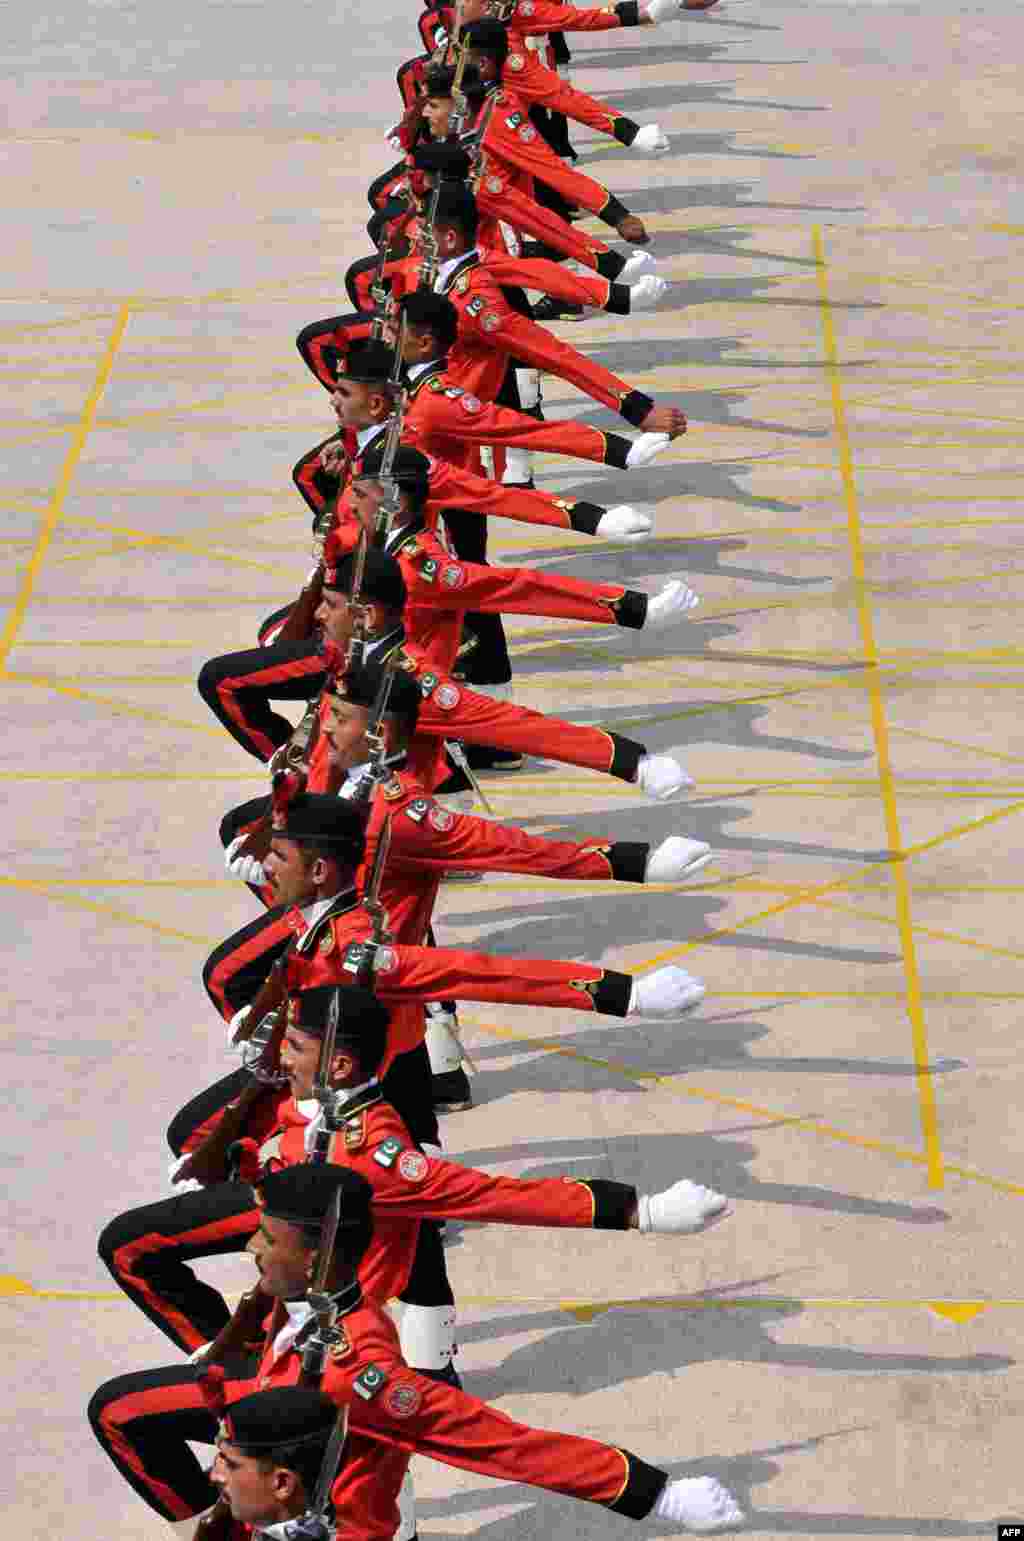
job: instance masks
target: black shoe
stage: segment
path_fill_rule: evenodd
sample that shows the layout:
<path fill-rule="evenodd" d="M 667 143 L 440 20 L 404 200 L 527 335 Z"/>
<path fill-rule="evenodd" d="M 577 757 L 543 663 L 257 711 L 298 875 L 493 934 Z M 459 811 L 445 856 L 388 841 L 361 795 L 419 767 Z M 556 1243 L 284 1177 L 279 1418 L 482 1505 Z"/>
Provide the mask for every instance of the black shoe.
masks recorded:
<path fill-rule="evenodd" d="M 416 1374 L 424 1376 L 434 1381 L 448 1385 L 458 1390 L 462 1391 L 462 1383 L 459 1375 L 455 1368 L 451 1361 L 441 1369 L 426 1369 L 414 1367 Z"/>
<path fill-rule="evenodd" d="M 432 1074 L 432 1100 L 435 1113 L 445 1113 L 466 1110 L 474 1104 L 468 1078 L 464 1070 L 460 1067 L 456 1070 Z"/>
<path fill-rule="evenodd" d="M 466 745 L 465 750 L 469 766 L 476 771 L 487 770 L 505 772 L 519 771 L 524 765 L 524 756 L 517 752 L 499 749 L 481 745 Z"/>
<path fill-rule="evenodd" d="M 532 316 L 535 322 L 550 322 L 560 320 L 581 320 L 585 314 L 583 305 L 557 299 L 553 296 L 546 296 L 532 306 Z"/>

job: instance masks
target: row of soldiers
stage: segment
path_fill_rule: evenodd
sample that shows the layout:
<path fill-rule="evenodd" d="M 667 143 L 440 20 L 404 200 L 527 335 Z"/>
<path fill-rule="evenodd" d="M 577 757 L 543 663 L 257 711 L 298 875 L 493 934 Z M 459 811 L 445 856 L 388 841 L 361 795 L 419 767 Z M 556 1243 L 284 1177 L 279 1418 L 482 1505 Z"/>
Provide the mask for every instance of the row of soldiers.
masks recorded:
<path fill-rule="evenodd" d="M 603 772 L 663 801 L 693 786 L 679 760 L 617 733 L 544 715 L 514 702 L 503 614 L 536 615 L 636 630 L 684 624 L 698 597 L 679 579 L 654 593 L 487 562 L 487 519 L 497 516 L 627 543 L 646 539 L 653 523 L 639 508 L 551 496 L 534 486 L 533 452 L 562 453 L 627 472 L 648 464 L 687 427 L 684 413 L 618 378 L 542 325 L 590 307 L 622 315 L 657 303 L 667 287 L 645 250 L 647 231 L 620 201 L 573 167 L 566 118 L 593 126 L 643 154 L 666 153 L 667 138 L 574 89 L 559 71 L 566 31 L 656 24 L 715 0 L 627 0 L 600 12 L 544 0 L 460 0 L 455 11 L 430 5 L 418 21 L 426 52 L 398 70 L 404 116 L 389 138 L 403 158 L 370 186 L 372 256 L 353 264 L 345 283 L 355 310 L 305 327 L 298 350 L 329 398 L 338 427 L 299 460 L 292 477 L 313 515 L 315 565 L 297 598 L 262 623 L 255 647 L 207 661 L 198 690 L 233 739 L 270 769 L 269 794 L 232 809 L 220 823 L 227 870 L 252 890 L 259 912 L 206 960 L 204 985 L 242 1064 L 178 1110 L 168 1127 L 173 1195 L 115 1217 L 100 1234 L 99 1253 L 119 1286 L 182 1355 L 176 1365 L 118 1376 L 93 1394 L 88 1416 L 100 1445 L 139 1497 L 181 1534 L 207 1541 L 259 1537 L 413 1541 L 417 1521 L 408 1465 L 412 1453 L 697 1532 L 730 1530 L 744 1519 L 733 1497 L 712 1475 L 680 1479 L 620 1447 L 519 1423 L 464 1391 L 455 1364 L 456 1313 L 442 1235 L 448 1220 L 692 1236 L 728 1216 L 727 1198 L 686 1177 L 655 1193 L 606 1179 L 496 1177 L 444 1158 L 437 1116 L 472 1105 L 456 1013 L 459 1000 L 579 1010 L 632 1019 L 678 1019 L 705 996 L 702 983 L 674 964 L 636 975 L 573 959 L 513 958 L 438 946 L 431 924 L 442 880 L 493 871 L 632 883 L 681 883 L 711 860 L 708 845 L 681 832 L 660 842 L 548 840 L 464 810 L 480 773 L 515 771 L 529 754 Z M 567 379 L 639 431 L 630 437 L 542 415 L 540 374 Z M 197 1260 L 246 1252 L 258 1277 L 234 1309 L 193 1270 Z M 634 247 L 624 255 L 575 227 L 589 210 Z M 192 1446 L 217 1447 L 210 1471 Z M 302 703 L 297 726 L 280 705 Z"/>

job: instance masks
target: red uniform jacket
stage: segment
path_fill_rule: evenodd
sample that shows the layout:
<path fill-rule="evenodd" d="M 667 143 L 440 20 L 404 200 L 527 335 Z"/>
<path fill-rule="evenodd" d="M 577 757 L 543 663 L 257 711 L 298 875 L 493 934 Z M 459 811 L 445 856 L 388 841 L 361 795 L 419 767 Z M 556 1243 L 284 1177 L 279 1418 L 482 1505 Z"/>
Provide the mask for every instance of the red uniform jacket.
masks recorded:
<path fill-rule="evenodd" d="M 633 1519 L 648 1515 L 667 1479 L 666 1474 L 626 1451 L 591 1440 L 535 1429 L 514 1420 L 475 1397 L 409 1369 L 402 1358 L 396 1330 L 383 1309 L 362 1297 L 357 1283 L 342 1294 L 339 1313 L 340 1341 L 329 1350 L 320 1388 L 338 1404 L 349 1408 L 349 1431 L 345 1461 L 332 1495 L 336 1512 L 344 1516 L 344 1531 L 356 1541 L 389 1541 L 398 1523 L 397 1496 L 410 1454 L 417 1453 L 459 1468 L 532 1485 L 604 1506 Z M 297 1382 L 301 1356 L 294 1348 L 275 1358 L 270 1345 L 285 1316 L 280 1308 L 271 1315 L 267 1347 L 253 1390 Z"/>
<path fill-rule="evenodd" d="M 401 568 L 408 593 L 406 622 L 409 632 L 441 670 L 449 670 L 454 664 L 461 638 L 463 619 L 467 611 L 531 615 L 641 627 L 646 613 L 646 597 L 616 584 L 599 584 L 526 568 L 498 567 L 462 561 L 452 556 L 434 531 L 413 525 L 401 527 L 389 537 L 386 548 Z M 480 510 L 484 493 L 459 496 L 454 487 L 472 482 L 493 490 L 485 496 L 490 504 L 506 500 L 499 495 L 513 493 L 511 501 L 541 499 L 547 495 L 502 487 L 433 461 L 440 478 L 453 483 L 453 493 L 443 504 Z M 324 556 L 329 566 L 356 545 L 358 525 L 354 522 L 332 526 Z"/>
<path fill-rule="evenodd" d="M 458 312 L 458 337 L 449 355 L 449 373 L 460 386 L 486 402 L 497 396 L 511 357 L 567 380 L 605 406 L 618 412 L 634 425 L 639 425 L 654 405 L 651 399 L 535 322 L 511 309 L 488 262 L 481 261 L 480 252 L 472 251 L 446 275 L 442 289 Z"/>
<path fill-rule="evenodd" d="M 470 1000 L 574 1009 L 621 1016 L 627 1014 L 632 984 L 631 976 L 583 962 L 542 959 L 504 958 L 483 953 L 395 944 L 379 950 L 371 983 L 375 992 L 387 1005 L 412 1008 L 394 1012 L 382 1074 L 396 1055 L 417 1047 L 423 1037 L 423 1001 L 442 999 Z M 321 985 L 354 983 L 363 966 L 371 930 L 369 919 L 352 891 L 346 908 L 344 895 L 316 924 L 308 928 L 289 954 L 286 977 L 289 992 Z"/>
<path fill-rule="evenodd" d="M 636 131 L 633 121 L 606 103 L 574 88 L 544 63 L 535 52 L 526 45 L 526 31 L 517 32 L 509 28 L 509 53 L 503 68 L 503 79 L 528 108 L 539 106 L 584 124 L 625 143 L 630 143 Z M 574 6 L 552 8 L 578 14 Z M 528 27 L 529 32 L 561 29 Z M 596 16 L 608 16 L 606 12 L 596 11 Z M 549 180 L 540 171 L 541 180 Z"/>
<path fill-rule="evenodd" d="M 471 130 L 482 151 L 481 163 L 484 176 L 492 168 L 503 175 L 510 185 L 531 196 L 535 177 L 559 193 L 569 204 L 578 206 L 598 216 L 615 229 L 628 211 L 604 186 L 593 179 L 568 167 L 549 147 L 529 120 L 527 104 L 513 91 L 504 86 L 489 93 L 480 108 Z"/>
<path fill-rule="evenodd" d="M 411 390 L 402 439 L 424 452 L 468 469 L 477 457 L 480 446 L 521 446 L 543 452 L 563 454 L 624 469 L 631 442 L 617 434 L 606 434 L 584 423 L 571 420 L 542 421 L 514 409 L 483 401 L 465 389 L 447 369 L 447 360 L 440 360 L 416 380 Z"/>
<path fill-rule="evenodd" d="M 361 1174 L 373 1188 L 373 1237 L 357 1271 L 365 1296 L 382 1304 L 403 1294 L 415 1252 L 420 1220 L 449 1219 L 561 1228 L 627 1229 L 637 1191 L 628 1185 L 600 1180 L 587 1181 L 568 1178 L 524 1179 L 496 1176 L 419 1151 L 397 1113 L 374 1086 L 356 1094 L 343 1113 L 344 1125 L 332 1139 L 328 1160 Z M 307 1161 L 305 1138 L 308 1123 L 291 1100 L 282 1109 L 280 1132 L 262 1148 L 271 1157 L 267 1165 L 297 1165 Z"/>
<path fill-rule="evenodd" d="M 643 744 L 593 726 L 571 723 L 510 702 L 498 701 L 469 687 L 433 665 L 422 647 L 405 638 L 377 656 L 382 660 L 394 653 L 398 666 L 416 676 L 423 696 L 417 731 L 409 752 L 409 771 L 430 791 L 441 778 L 444 739 L 496 747 L 606 773 L 628 782 L 635 780 L 638 763 L 645 752 Z M 642 849 L 645 862 L 648 848 L 621 843 L 613 848 L 611 876 L 620 881 L 640 881 L 639 856 L 626 853 Z M 322 733 L 315 744 L 307 787 L 312 791 L 327 790 L 327 745 Z M 325 696 L 320 709 L 325 715 L 329 705 Z M 466 864 L 453 858 L 444 865 Z M 570 876 L 568 870 L 550 875 Z"/>
<path fill-rule="evenodd" d="M 629 4 L 606 8 L 584 8 L 551 0 L 521 0 L 506 20 L 511 50 L 516 36 L 542 35 L 555 31 L 584 31 L 589 32 L 616 29 L 633 24 L 627 19 L 632 9 Z M 436 50 L 449 40 L 453 23 L 453 9 L 446 6 L 426 9 L 421 15 L 418 23 L 421 36 L 428 51 Z"/>

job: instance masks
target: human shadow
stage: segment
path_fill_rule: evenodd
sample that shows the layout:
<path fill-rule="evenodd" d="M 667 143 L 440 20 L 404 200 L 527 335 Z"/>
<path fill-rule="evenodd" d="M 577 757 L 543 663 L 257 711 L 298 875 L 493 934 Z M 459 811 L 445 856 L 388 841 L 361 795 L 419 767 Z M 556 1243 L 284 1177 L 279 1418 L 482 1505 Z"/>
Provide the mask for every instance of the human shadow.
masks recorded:
<path fill-rule="evenodd" d="M 762 99 L 745 99 L 731 94 L 738 81 L 725 80 L 703 83 L 658 85 L 652 84 L 607 93 L 607 98 L 613 106 L 626 108 L 631 116 L 638 112 L 655 111 L 662 108 L 685 107 L 692 105 L 710 105 L 793 113 L 822 113 L 832 110 L 824 105 Z M 786 158 L 806 158 L 800 155 L 786 155 Z"/>
<path fill-rule="evenodd" d="M 770 1328 L 805 1315 L 805 1305 L 797 1298 L 767 1298 L 749 1293 L 740 1305 L 731 1301 L 743 1292 L 743 1285 L 724 1286 L 714 1290 L 657 1297 L 604 1311 L 585 1321 L 566 1321 L 566 1313 L 558 1308 L 502 1316 L 497 1320 L 460 1325 L 460 1343 L 482 1342 L 541 1331 L 541 1339 L 514 1347 L 498 1367 L 463 1372 L 466 1390 L 488 1402 L 526 1386 L 532 1395 L 584 1396 L 613 1388 L 626 1388 L 651 1376 L 676 1378 L 700 1363 L 750 1364 L 845 1374 L 893 1373 L 926 1375 L 989 1374 L 1011 1368 L 1016 1361 L 1004 1354 L 979 1352 L 945 1356 L 906 1351 L 879 1352 L 838 1346 L 827 1340 L 817 1343 L 779 1342 L 770 1335 Z"/>
<path fill-rule="evenodd" d="M 755 1142 L 736 1138 L 738 1134 L 771 1132 L 780 1123 L 766 1119 L 755 1124 L 699 1133 L 648 1134 L 525 1142 L 507 1146 L 487 1146 L 459 1153 L 459 1161 L 483 1171 L 515 1163 L 517 1177 L 532 1179 L 569 1176 L 616 1180 L 648 1193 L 659 1191 L 687 1175 L 741 1203 L 767 1203 L 793 1208 L 920 1226 L 945 1223 L 951 1218 L 948 1210 L 933 1204 L 880 1199 L 805 1182 L 769 1182 L 758 1177 L 751 1167 L 760 1154 Z M 882 1067 L 870 1060 L 836 1060 L 811 1061 L 811 1069 L 827 1076 L 833 1067 L 842 1074 L 915 1076 L 914 1062 Z M 507 1044 L 482 1049 L 474 1056 L 482 1067 L 489 1055 L 508 1055 Z M 753 1063 L 763 1068 L 771 1062 L 759 1057 Z M 780 1069 L 793 1064 L 786 1059 Z M 572 1066 L 561 1065 L 563 1074 Z"/>
<path fill-rule="evenodd" d="M 680 939 L 702 936 L 715 929 L 715 917 L 723 916 L 730 905 L 707 891 L 678 889 L 664 906 L 662 920 L 650 899 L 638 906 L 635 896 L 612 888 L 592 891 L 583 906 L 577 893 L 567 892 L 564 897 L 557 891 L 542 902 L 498 904 L 469 914 L 447 909 L 439 921 L 439 933 L 449 925 L 481 926 L 473 947 L 499 956 L 534 957 L 549 954 L 554 943 L 561 957 L 595 958 L 630 945 L 649 945 L 653 925 L 660 935 Z M 740 953 L 756 953 L 863 966 L 899 964 L 902 955 L 897 944 L 891 949 L 779 938 L 744 929 L 707 943 Z M 820 854 L 835 855 L 826 847 L 820 847 Z"/>
<path fill-rule="evenodd" d="M 749 196 L 755 192 L 755 184 L 746 182 L 719 182 L 711 183 L 654 184 L 623 191 L 621 197 L 633 213 L 640 215 L 647 213 L 678 213 L 689 207 L 733 208 L 742 210 L 763 209 L 793 210 L 812 213 L 849 214 L 863 213 L 864 205 L 837 206 L 795 202 L 753 199 Z M 850 309 L 884 308 L 867 302 L 848 302 L 839 307 Z"/>
<path fill-rule="evenodd" d="M 688 540 L 681 535 L 625 546 L 610 561 L 607 549 L 592 550 L 578 545 L 557 550 L 547 546 L 516 552 L 520 565 L 530 567 L 534 557 L 546 566 L 572 560 L 574 578 L 593 577 L 594 581 L 606 581 L 610 568 L 614 567 L 615 581 L 629 584 L 649 581 L 651 577 L 684 571 L 689 575 L 715 576 L 784 588 L 802 589 L 832 584 L 832 575 L 803 577 L 786 572 L 722 561 L 733 552 L 749 551 L 750 543 L 742 537 Z M 674 657 L 682 651 L 694 651 L 685 645 L 693 636 L 702 641 L 708 629 L 712 635 L 736 635 L 738 628 L 721 625 L 712 620 L 702 622 L 699 609 L 689 614 L 685 625 L 664 631 L 643 629 L 628 636 L 628 649 L 632 657 L 645 656 L 649 646 L 655 654 L 669 650 Z M 545 629 L 544 638 L 558 637 L 558 631 Z"/>
<path fill-rule="evenodd" d="M 690 496 L 710 499 L 751 509 L 779 513 L 799 513 L 803 505 L 786 499 L 752 493 L 740 484 L 739 478 L 752 475 L 757 467 L 757 456 L 747 458 L 737 457 L 678 463 L 653 464 L 642 470 L 632 472 L 624 486 L 621 476 L 596 478 L 574 482 L 572 489 L 573 498 L 613 505 L 627 491 L 630 502 L 656 503 L 669 498 Z M 604 430 L 622 426 L 609 412 L 602 417 L 595 413 L 591 419 Z M 665 396 L 676 405 L 680 392 L 668 391 Z M 542 472 L 539 480 L 544 483 L 549 479 Z M 575 547 L 577 551 L 587 554 L 584 547 Z"/>

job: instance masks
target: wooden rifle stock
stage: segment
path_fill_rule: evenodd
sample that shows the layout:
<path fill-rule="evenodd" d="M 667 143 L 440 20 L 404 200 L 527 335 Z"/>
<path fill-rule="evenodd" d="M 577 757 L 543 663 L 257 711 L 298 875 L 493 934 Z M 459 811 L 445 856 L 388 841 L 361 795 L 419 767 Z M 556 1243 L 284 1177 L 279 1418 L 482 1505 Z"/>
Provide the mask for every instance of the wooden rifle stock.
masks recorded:
<path fill-rule="evenodd" d="M 230 1319 L 211 1342 L 201 1367 L 222 1363 L 227 1359 L 245 1352 L 252 1344 L 261 1342 L 263 1338 L 263 1322 L 274 1306 L 273 1299 L 264 1294 L 258 1283 L 241 1296 Z"/>
<path fill-rule="evenodd" d="M 274 1089 L 256 1079 L 244 1088 L 237 1098 L 225 1108 L 215 1127 L 189 1155 L 187 1169 L 182 1175 L 188 1175 L 204 1186 L 226 1181 L 228 1177 L 228 1152 L 232 1144 L 243 1136 L 250 1114 L 257 1103 Z"/>
<path fill-rule="evenodd" d="M 222 1495 L 211 1509 L 200 1518 L 193 1534 L 193 1541 L 232 1541 L 243 1533 L 236 1526 L 228 1501 Z"/>

